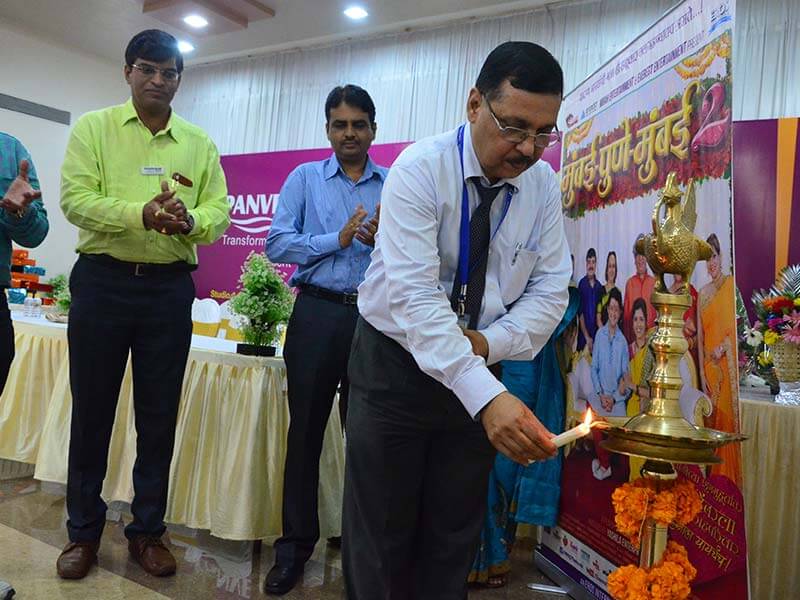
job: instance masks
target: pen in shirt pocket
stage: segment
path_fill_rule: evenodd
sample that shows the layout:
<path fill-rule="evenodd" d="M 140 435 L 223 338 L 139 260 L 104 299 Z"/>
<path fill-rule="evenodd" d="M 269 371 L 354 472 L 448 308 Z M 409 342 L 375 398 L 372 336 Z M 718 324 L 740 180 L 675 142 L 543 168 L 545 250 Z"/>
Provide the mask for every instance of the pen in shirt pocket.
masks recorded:
<path fill-rule="evenodd" d="M 522 242 L 518 242 L 515 247 L 515 248 L 511 262 L 511 264 L 513 267 L 516 263 L 519 254 L 523 246 Z"/>

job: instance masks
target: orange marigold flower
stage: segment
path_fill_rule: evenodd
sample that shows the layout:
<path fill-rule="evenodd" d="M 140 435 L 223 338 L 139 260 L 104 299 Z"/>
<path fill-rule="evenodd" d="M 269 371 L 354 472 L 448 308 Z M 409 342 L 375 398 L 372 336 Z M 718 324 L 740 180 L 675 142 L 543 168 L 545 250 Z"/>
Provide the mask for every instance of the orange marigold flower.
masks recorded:
<path fill-rule="evenodd" d="M 658 522 L 663 525 L 668 525 L 676 519 L 676 498 L 672 491 L 666 490 L 656 495 L 653 503 L 651 515 Z"/>
<path fill-rule="evenodd" d="M 681 481 L 675 485 L 672 491 L 675 495 L 676 501 L 676 510 L 677 514 L 676 521 L 682 525 L 690 523 L 702 509 L 702 499 L 695 486 L 690 481 Z"/>
<path fill-rule="evenodd" d="M 654 600 L 685 600 L 690 595 L 691 591 L 687 579 L 681 566 L 670 561 L 666 561 L 661 564 L 651 569 L 647 577 L 647 581 L 651 598 Z"/>
<path fill-rule="evenodd" d="M 653 490 L 634 484 L 626 483 L 616 488 L 612 495 L 612 501 L 615 512 L 615 524 L 618 531 L 627 537 L 636 548 L 639 544 L 639 533 L 647 515 L 650 504 L 655 496 Z"/>
<path fill-rule="evenodd" d="M 609 575 L 607 583 L 609 592 L 615 600 L 646 600 L 650 597 L 647 592 L 647 571 L 633 565 L 628 565 L 619 568 Z"/>
<path fill-rule="evenodd" d="M 677 564 L 683 569 L 686 579 L 690 582 L 696 577 L 697 571 L 689 560 L 687 550 L 680 544 L 673 541 L 669 541 L 664 554 L 662 558 L 662 562 L 671 562 Z"/>

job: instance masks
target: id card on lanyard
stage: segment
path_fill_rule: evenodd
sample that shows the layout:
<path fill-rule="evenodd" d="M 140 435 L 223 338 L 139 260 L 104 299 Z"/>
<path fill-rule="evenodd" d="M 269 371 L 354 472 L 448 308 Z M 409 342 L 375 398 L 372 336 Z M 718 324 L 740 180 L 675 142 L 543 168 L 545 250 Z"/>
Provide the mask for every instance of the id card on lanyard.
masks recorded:
<path fill-rule="evenodd" d="M 466 303 L 469 275 L 476 265 L 469 265 L 470 243 L 470 223 L 469 196 L 464 175 L 464 139 L 465 125 L 463 124 L 458 128 L 457 139 L 461 172 L 462 188 L 459 247 L 458 279 L 460 283 L 456 306 L 456 311 L 459 326 L 463 330 L 467 330 L 471 315 L 466 314 Z M 512 187 L 506 183 L 506 191 L 501 216 L 490 238 L 490 244 L 497 233 L 509 210 L 513 192 Z"/>

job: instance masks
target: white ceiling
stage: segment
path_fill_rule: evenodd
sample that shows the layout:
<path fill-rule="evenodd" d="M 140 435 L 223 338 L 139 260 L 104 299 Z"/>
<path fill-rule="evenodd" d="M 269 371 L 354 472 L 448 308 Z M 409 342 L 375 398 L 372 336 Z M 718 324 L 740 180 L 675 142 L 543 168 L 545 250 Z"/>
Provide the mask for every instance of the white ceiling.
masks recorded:
<path fill-rule="evenodd" d="M 543 6 L 553 0 L 262 0 L 276 12 L 274 17 L 250 23 L 248 29 L 209 37 L 193 39 L 142 12 L 142 0 L 1 0 L 0 5 L 0 20 L 21 28 L 45 41 L 51 40 L 119 64 L 127 41 L 137 32 L 149 28 L 160 28 L 195 43 L 196 51 L 186 56 L 187 64 L 211 62 L 228 58 L 331 43 L 344 40 L 428 27 L 459 20 L 505 14 Z M 352 21 L 342 14 L 343 9 L 353 4 L 361 5 L 369 11 L 370 16 L 360 22 Z"/>

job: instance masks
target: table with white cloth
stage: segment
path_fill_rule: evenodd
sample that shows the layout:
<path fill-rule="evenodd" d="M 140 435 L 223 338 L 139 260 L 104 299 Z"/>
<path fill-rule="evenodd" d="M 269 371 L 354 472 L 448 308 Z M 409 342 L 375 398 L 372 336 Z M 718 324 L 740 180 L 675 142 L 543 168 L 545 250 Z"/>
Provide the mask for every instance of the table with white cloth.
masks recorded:
<path fill-rule="evenodd" d="M 194 335 L 184 378 L 171 471 L 166 521 L 206 530 L 218 537 L 235 540 L 252 540 L 280 534 L 283 476 L 289 420 L 283 359 L 236 355 L 234 342 Z M 16 357 L 0 402 L 0 458 L 34 464 L 36 479 L 66 484 L 71 405 L 66 325 L 51 323 L 42 318 L 27 318 L 14 314 Z M 102 495 L 106 501 L 130 502 L 133 496 L 132 475 L 136 441 L 133 407 L 131 367 L 129 360 L 121 388 Z M 322 537 L 339 536 L 344 472 L 344 451 L 338 407 L 334 405 L 326 430 L 320 466 L 320 526 Z"/>

